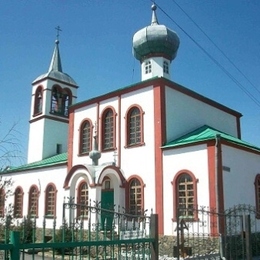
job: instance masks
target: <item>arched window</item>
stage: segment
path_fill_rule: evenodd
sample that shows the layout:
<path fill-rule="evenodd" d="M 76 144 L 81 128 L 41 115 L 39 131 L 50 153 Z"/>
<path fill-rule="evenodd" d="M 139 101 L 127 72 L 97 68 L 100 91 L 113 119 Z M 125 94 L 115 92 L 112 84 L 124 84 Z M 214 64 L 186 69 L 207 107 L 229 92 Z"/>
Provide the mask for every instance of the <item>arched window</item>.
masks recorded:
<path fill-rule="evenodd" d="M 68 115 L 68 109 L 71 104 L 72 99 L 72 95 L 70 90 L 68 89 L 62 89 L 61 87 L 57 86 L 53 86 L 52 90 L 51 107 L 51 113 L 58 115 L 65 116 L 67 117 Z"/>
<path fill-rule="evenodd" d="M 3 188 L 1 188 L 0 191 L 0 217 L 4 217 L 5 213 L 5 192 Z"/>
<path fill-rule="evenodd" d="M 144 66 L 145 68 L 145 74 L 147 74 L 151 73 L 152 69 L 152 66 L 151 61 L 146 61 Z"/>
<path fill-rule="evenodd" d="M 22 218 L 23 216 L 23 191 L 21 187 L 17 187 L 15 190 L 14 197 L 14 217 L 17 218 Z"/>
<path fill-rule="evenodd" d="M 127 127 L 126 125 L 127 131 L 127 146 L 141 145 L 144 144 L 143 141 L 143 113 L 141 113 L 141 109 L 137 107 L 133 107 L 128 111 L 127 116 Z"/>
<path fill-rule="evenodd" d="M 54 86 L 52 89 L 51 107 L 51 113 L 56 114 L 60 114 L 61 112 L 61 102 L 60 102 L 62 94 L 61 88 L 57 86 Z"/>
<path fill-rule="evenodd" d="M 43 96 L 43 94 L 42 87 L 38 87 L 35 93 L 34 102 L 34 115 L 41 114 L 42 112 Z"/>
<path fill-rule="evenodd" d="M 38 217 L 38 205 L 39 191 L 37 187 L 38 186 L 32 185 L 29 191 L 28 210 L 28 216 L 33 217 Z"/>
<path fill-rule="evenodd" d="M 63 115 L 67 117 L 69 113 L 69 106 L 71 105 L 72 99 L 72 95 L 70 90 L 68 89 L 64 89 L 62 95 L 62 111 Z"/>
<path fill-rule="evenodd" d="M 80 204 L 80 205 L 77 210 L 77 217 L 80 217 L 87 218 L 88 214 L 88 207 L 87 209 L 89 197 L 88 196 L 88 185 L 86 181 L 82 181 L 78 186 L 77 194 L 78 202 L 76 203 Z"/>
<path fill-rule="evenodd" d="M 255 180 L 255 195 L 256 207 L 256 211 L 259 212 L 260 212 L 260 174 L 257 174 Z M 257 217 L 260 218 L 260 214 L 258 212 Z"/>
<path fill-rule="evenodd" d="M 177 211 L 179 216 L 183 218 L 190 218 L 194 219 L 197 218 L 197 210 L 196 212 L 197 204 L 197 181 L 192 173 L 187 171 L 185 171 L 178 173 L 175 177 L 173 182 L 174 190 L 174 195 L 175 199 L 174 200 L 175 204 L 174 209 L 174 216 L 175 220 L 177 217 Z"/>
<path fill-rule="evenodd" d="M 88 120 L 84 120 L 86 121 L 83 121 L 80 127 L 80 146 L 79 144 L 80 149 L 79 154 L 86 154 L 90 152 L 91 151 L 91 147 L 92 131 L 92 126 L 90 121 Z"/>
<path fill-rule="evenodd" d="M 135 215 L 141 215 L 143 212 L 143 206 L 144 208 L 143 199 L 143 186 L 141 182 L 138 178 L 131 178 L 129 182 L 129 204 L 129 213 Z"/>
<path fill-rule="evenodd" d="M 114 111 L 110 108 L 109 108 L 105 110 L 102 117 L 102 150 L 109 150 L 114 149 L 115 145 L 115 115 Z"/>
<path fill-rule="evenodd" d="M 48 217 L 52 218 L 56 217 L 56 188 L 54 184 L 50 184 L 46 187 L 45 196 L 45 216 Z"/>
<path fill-rule="evenodd" d="M 166 61 L 164 61 L 163 64 L 163 72 L 167 74 L 169 74 L 169 63 Z"/>

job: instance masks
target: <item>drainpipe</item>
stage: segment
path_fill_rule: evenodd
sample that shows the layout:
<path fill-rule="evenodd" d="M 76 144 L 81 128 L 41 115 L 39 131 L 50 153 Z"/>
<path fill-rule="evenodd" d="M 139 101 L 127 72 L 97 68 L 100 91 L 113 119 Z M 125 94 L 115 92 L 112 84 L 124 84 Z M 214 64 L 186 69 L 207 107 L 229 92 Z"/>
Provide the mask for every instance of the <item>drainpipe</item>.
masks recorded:
<path fill-rule="evenodd" d="M 216 139 L 215 146 L 215 182 L 216 202 L 216 212 L 218 213 L 217 218 L 217 230 L 219 234 L 220 244 L 220 254 L 222 258 L 222 259 L 226 259 L 222 256 L 224 256 L 224 247 L 225 243 L 224 230 L 224 220 L 222 215 L 223 213 L 223 202 L 221 201 L 223 196 L 221 196 L 221 191 L 223 194 L 223 189 L 222 184 L 223 186 L 222 173 L 222 161 L 221 140 L 221 136 L 220 134 L 216 134 L 215 141 Z"/>
<path fill-rule="evenodd" d="M 219 214 L 219 206 L 219 171 L 220 173 L 219 165 L 221 153 L 220 142 L 221 135 L 220 134 L 216 134 L 215 141 L 215 183 L 216 201 L 216 209 Z M 218 229 L 219 231 L 219 227 L 218 225 Z"/>

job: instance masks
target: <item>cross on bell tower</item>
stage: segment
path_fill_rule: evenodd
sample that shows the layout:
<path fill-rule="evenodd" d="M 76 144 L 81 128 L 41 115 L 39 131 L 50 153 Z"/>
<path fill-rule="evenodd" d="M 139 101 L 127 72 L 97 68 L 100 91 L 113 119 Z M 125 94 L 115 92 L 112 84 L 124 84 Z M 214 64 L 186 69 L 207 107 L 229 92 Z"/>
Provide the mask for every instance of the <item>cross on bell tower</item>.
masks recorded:
<path fill-rule="evenodd" d="M 59 26 L 55 27 L 55 28 L 57 32 L 56 36 L 56 40 L 59 40 L 60 32 L 62 31 L 60 27 L 61 26 Z"/>

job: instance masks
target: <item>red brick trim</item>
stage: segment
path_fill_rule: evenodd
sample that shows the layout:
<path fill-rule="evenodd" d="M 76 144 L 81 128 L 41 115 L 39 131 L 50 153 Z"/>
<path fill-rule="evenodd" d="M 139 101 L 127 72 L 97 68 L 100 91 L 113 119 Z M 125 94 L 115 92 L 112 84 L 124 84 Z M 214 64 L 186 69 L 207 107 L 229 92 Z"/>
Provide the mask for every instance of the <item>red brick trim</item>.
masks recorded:
<path fill-rule="evenodd" d="M 155 204 L 156 212 L 159 217 L 158 229 L 159 227 L 159 234 L 164 234 L 164 209 L 163 205 L 164 200 L 163 195 L 163 163 L 161 146 L 165 141 L 166 136 L 165 129 L 166 122 L 165 115 L 165 85 L 154 85 L 154 142 L 155 166 L 154 164 L 155 170 Z"/>

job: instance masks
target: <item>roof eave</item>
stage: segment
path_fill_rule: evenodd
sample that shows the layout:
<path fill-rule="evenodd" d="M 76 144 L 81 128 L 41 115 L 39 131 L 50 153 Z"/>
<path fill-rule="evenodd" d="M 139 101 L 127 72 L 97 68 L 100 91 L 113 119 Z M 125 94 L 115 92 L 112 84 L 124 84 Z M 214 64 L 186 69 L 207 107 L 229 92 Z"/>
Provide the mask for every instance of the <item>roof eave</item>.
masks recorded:
<path fill-rule="evenodd" d="M 1 173 L 4 173 L 2 174 L 16 173 L 20 172 L 36 170 L 41 169 L 53 167 L 64 165 L 68 164 L 67 163 L 67 159 L 66 161 L 54 163 L 51 163 L 47 165 L 30 166 L 28 167 L 11 169 Z"/>
<path fill-rule="evenodd" d="M 183 143 L 163 146 L 161 148 L 162 150 L 166 150 L 177 149 L 185 147 L 194 146 L 204 144 L 209 144 L 209 142 L 215 141 L 215 139 L 214 137 L 203 140 Z M 260 154 L 260 148 L 248 145 L 249 146 L 236 142 L 232 141 L 226 138 L 221 136 L 220 141 L 221 139 L 221 144 L 227 145 L 228 146 L 232 146 L 236 148 L 246 150 L 250 152 L 254 152 L 255 153 Z"/>

